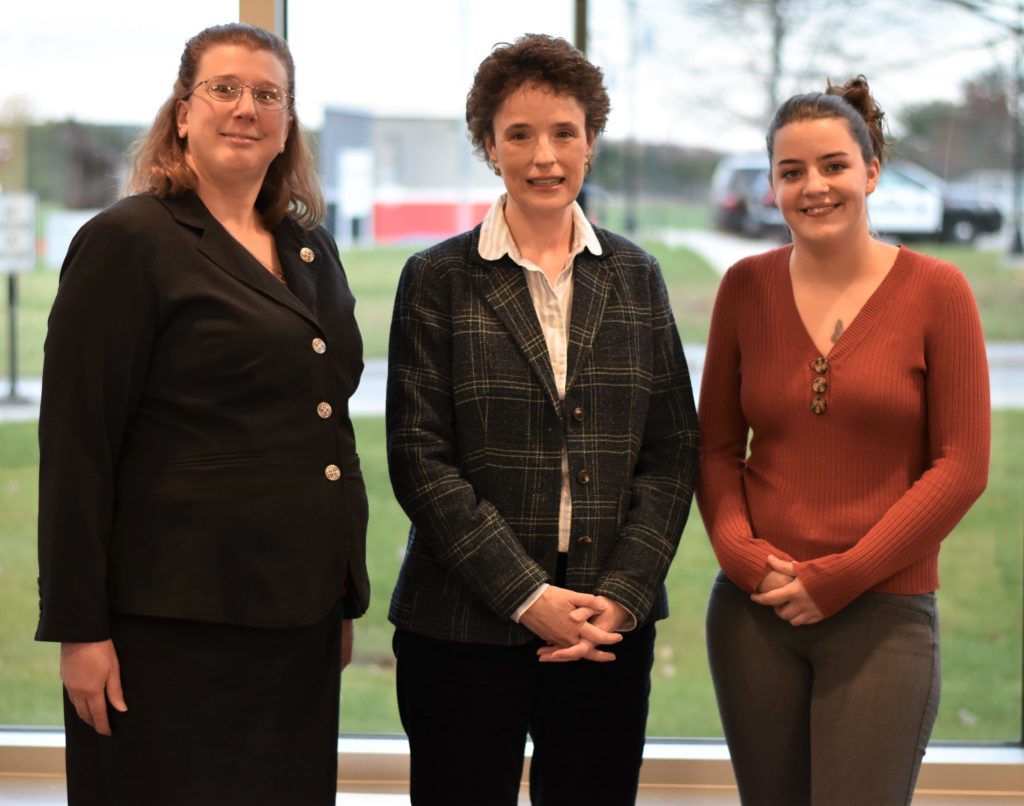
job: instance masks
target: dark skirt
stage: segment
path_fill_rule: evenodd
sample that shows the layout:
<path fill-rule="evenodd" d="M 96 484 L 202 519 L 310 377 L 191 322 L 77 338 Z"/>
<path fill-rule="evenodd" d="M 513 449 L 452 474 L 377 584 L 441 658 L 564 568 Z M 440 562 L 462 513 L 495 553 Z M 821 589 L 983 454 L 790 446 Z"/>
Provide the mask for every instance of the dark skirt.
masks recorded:
<path fill-rule="evenodd" d="M 335 803 L 337 787 L 337 747 L 342 617 L 340 606 L 326 618 L 312 625 L 281 629 L 266 629 L 127 615 L 113 615 L 112 633 L 120 664 L 127 713 L 109 710 L 113 736 L 102 737 L 78 718 L 65 693 L 66 754 L 69 806 L 312 806 Z"/>

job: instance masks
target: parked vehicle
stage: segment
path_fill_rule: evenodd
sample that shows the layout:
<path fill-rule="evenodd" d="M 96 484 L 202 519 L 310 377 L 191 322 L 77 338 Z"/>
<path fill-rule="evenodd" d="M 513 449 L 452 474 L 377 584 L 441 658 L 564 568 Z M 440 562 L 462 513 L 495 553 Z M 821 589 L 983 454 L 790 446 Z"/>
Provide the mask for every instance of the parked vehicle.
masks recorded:
<path fill-rule="evenodd" d="M 713 222 L 716 229 L 752 236 L 760 237 L 770 234 L 771 230 L 783 226 L 782 218 L 774 203 L 770 188 L 767 157 L 759 153 L 725 155 L 718 163 L 712 177 L 710 195 Z"/>
<path fill-rule="evenodd" d="M 912 163 L 894 160 L 884 167 L 875 191 L 868 199 L 869 222 L 872 230 L 883 236 L 901 240 L 937 240 L 971 244 L 979 234 L 998 232 L 1002 226 L 1002 214 L 994 205 L 959 193 L 953 193 L 941 178 Z M 713 175 L 710 192 L 714 225 L 718 229 L 756 237 L 789 237 L 781 214 L 775 206 L 768 179 L 769 166 L 766 155 L 759 153 L 729 155 L 720 160 Z"/>
<path fill-rule="evenodd" d="M 944 198 L 943 232 L 942 240 L 960 243 L 972 243 L 978 235 L 996 233 L 1002 229 L 1004 218 L 999 208 L 993 203 L 981 200 L 974 196 L 949 193 Z"/>

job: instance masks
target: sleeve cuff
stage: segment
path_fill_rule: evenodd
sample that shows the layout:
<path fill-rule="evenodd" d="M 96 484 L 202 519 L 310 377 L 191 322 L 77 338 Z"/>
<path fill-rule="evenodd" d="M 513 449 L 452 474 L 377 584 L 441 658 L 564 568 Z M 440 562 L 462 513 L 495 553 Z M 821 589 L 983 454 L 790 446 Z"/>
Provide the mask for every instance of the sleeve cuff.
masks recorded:
<path fill-rule="evenodd" d="M 518 624 L 521 618 L 525 613 L 541 596 L 549 587 L 549 583 L 542 583 L 537 589 L 526 598 L 512 614 L 511 619 Z"/>

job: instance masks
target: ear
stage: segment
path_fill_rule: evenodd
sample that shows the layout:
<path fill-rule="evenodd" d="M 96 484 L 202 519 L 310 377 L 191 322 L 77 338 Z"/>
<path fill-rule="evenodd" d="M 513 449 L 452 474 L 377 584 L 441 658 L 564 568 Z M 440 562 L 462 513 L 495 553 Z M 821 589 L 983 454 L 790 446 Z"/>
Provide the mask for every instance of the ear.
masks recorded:
<path fill-rule="evenodd" d="M 179 129 L 184 126 L 187 127 L 187 121 L 189 109 L 185 101 L 178 101 L 176 108 L 176 124 Z"/>
<path fill-rule="evenodd" d="M 486 136 L 484 140 L 485 149 L 489 160 L 492 165 L 497 165 L 497 156 L 495 143 L 492 136 Z"/>
<path fill-rule="evenodd" d="M 872 194 L 876 188 L 880 173 L 880 162 L 877 157 L 873 157 L 867 168 L 867 174 L 866 195 Z"/>

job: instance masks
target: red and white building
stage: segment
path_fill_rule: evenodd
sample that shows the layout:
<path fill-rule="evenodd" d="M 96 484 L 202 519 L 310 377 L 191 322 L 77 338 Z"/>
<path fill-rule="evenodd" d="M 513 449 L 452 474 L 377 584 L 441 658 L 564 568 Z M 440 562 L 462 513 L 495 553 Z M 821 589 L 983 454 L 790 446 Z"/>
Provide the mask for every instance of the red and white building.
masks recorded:
<path fill-rule="evenodd" d="M 398 243 L 423 244 L 436 242 L 467 230 L 481 221 L 492 202 L 504 190 L 501 182 L 473 152 L 462 119 L 380 116 L 352 110 L 326 109 L 320 137 L 319 167 L 329 208 L 327 224 L 341 246 Z"/>

